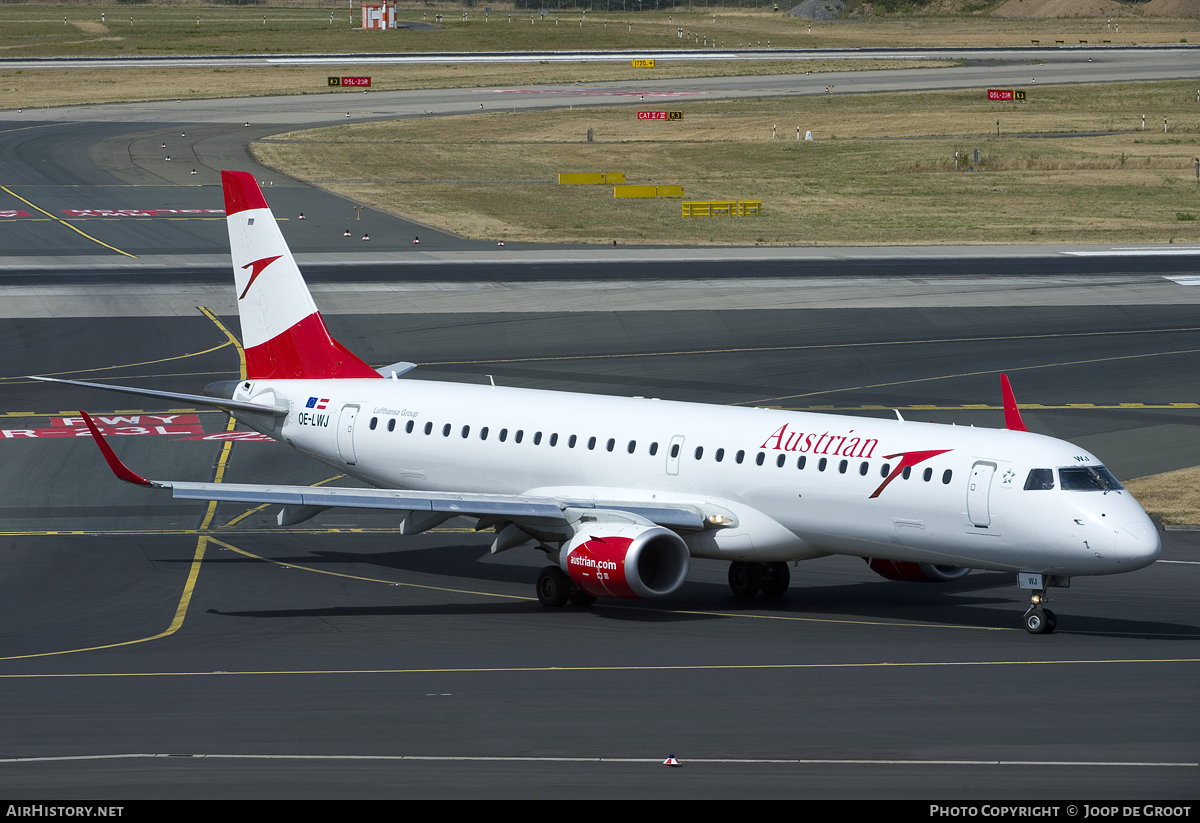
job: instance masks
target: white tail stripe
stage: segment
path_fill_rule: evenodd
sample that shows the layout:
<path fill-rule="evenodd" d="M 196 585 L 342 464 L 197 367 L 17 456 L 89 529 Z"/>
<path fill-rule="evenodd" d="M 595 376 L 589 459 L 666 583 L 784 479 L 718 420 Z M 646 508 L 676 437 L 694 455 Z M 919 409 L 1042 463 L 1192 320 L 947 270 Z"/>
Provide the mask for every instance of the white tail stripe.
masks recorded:
<path fill-rule="evenodd" d="M 263 344 L 289 329 L 310 315 L 317 312 L 317 308 L 305 284 L 295 261 L 269 208 L 243 210 L 228 216 L 227 220 L 244 345 L 248 348 Z"/>

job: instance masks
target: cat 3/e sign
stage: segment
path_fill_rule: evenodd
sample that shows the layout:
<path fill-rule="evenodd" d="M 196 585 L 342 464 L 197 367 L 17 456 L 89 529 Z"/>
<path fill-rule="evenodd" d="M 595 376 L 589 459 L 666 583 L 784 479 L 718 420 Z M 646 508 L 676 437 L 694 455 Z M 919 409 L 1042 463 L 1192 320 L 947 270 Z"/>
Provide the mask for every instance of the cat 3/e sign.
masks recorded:
<path fill-rule="evenodd" d="M 987 94 L 987 99 L 995 101 L 1021 101 L 1026 100 L 1026 92 L 1022 90 L 1010 90 L 988 89 Z"/>
<path fill-rule="evenodd" d="M 328 86 L 359 87 L 371 87 L 371 77 L 336 77 L 330 76 L 328 79 Z"/>

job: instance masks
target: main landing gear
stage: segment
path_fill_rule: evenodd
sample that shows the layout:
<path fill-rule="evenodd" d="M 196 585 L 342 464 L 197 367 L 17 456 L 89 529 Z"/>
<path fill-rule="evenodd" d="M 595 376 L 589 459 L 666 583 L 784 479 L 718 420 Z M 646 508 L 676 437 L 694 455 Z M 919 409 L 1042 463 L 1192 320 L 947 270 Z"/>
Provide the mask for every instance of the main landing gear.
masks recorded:
<path fill-rule="evenodd" d="M 1031 596 L 1031 604 L 1023 618 L 1023 624 L 1026 631 L 1032 634 L 1048 634 L 1054 632 L 1057 624 L 1056 617 L 1053 611 L 1042 606 L 1048 599 L 1044 589 L 1034 590 Z"/>
<path fill-rule="evenodd" d="M 584 607 L 592 605 L 598 598 L 580 589 L 558 566 L 547 566 L 540 571 L 536 584 L 536 590 L 539 602 L 544 606 L 557 608 L 569 603 L 576 606 Z"/>
<path fill-rule="evenodd" d="M 728 579 L 732 592 L 739 597 L 752 597 L 760 592 L 769 597 L 778 597 L 786 592 L 790 584 L 790 572 L 786 562 L 762 563 L 735 561 L 730 564 Z"/>

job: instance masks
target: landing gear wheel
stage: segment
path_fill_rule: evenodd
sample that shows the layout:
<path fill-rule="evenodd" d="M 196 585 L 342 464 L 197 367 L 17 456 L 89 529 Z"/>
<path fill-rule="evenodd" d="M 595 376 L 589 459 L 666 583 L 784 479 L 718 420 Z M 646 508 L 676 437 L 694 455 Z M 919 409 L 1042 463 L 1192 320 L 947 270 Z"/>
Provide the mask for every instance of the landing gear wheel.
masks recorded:
<path fill-rule="evenodd" d="M 572 584 L 567 597 L 568 602 L 574 606 L 583 607 L 587 607 L 595 603 L 597 598 L 581 589 L 577 586 Z"/>
<path fill-rule="evenodd" d="M 762 564 L 736 561 L 730 564 L 728 579 L 731 590 L 736 596 L 749 598 L 755 596 L 760 589 L 762 574 Z"/>
<path fill-rule="evenodd" d="M 1024 627 L 1026 631 L 1032 634 L 1046 634 L 1052 632 L 1055 622 L 1053 613 L 1039 608 L 1034 608 L 1025 614 L 1024 619 Z"/>
<path fill-rule="evenodd" d="M 782 596 L 787 590 L 790 584 L 790 572 L 786 562 L 775 562 L 762 564 L 762 575 L 760 583 L 760 587 L 763 594 L 768 597 L 775 597 Z"/>
<path fill-rule="evenodd" d="M 541 570 L 537 579 L 536 588 L 538 600 L 543 606 L 552 607 L 561 607 L 567 602 L 572 584 L 568 576 L 559 568 L 555 566 L 547 566 Z"/>

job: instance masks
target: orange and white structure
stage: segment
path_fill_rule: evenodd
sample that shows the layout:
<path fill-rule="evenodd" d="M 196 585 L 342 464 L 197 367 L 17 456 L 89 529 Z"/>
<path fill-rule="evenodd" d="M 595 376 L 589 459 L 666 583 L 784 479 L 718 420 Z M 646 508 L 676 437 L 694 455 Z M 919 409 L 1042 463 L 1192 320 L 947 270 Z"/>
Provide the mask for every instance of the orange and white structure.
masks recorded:
<path fill-rule="evenodd" d="M 361 3 L 362 29 L 373 29 L 380 30 L 397 28 L 396 12 L 397 14 L 396 4 L 391 2 L 381 3 Z"/>

